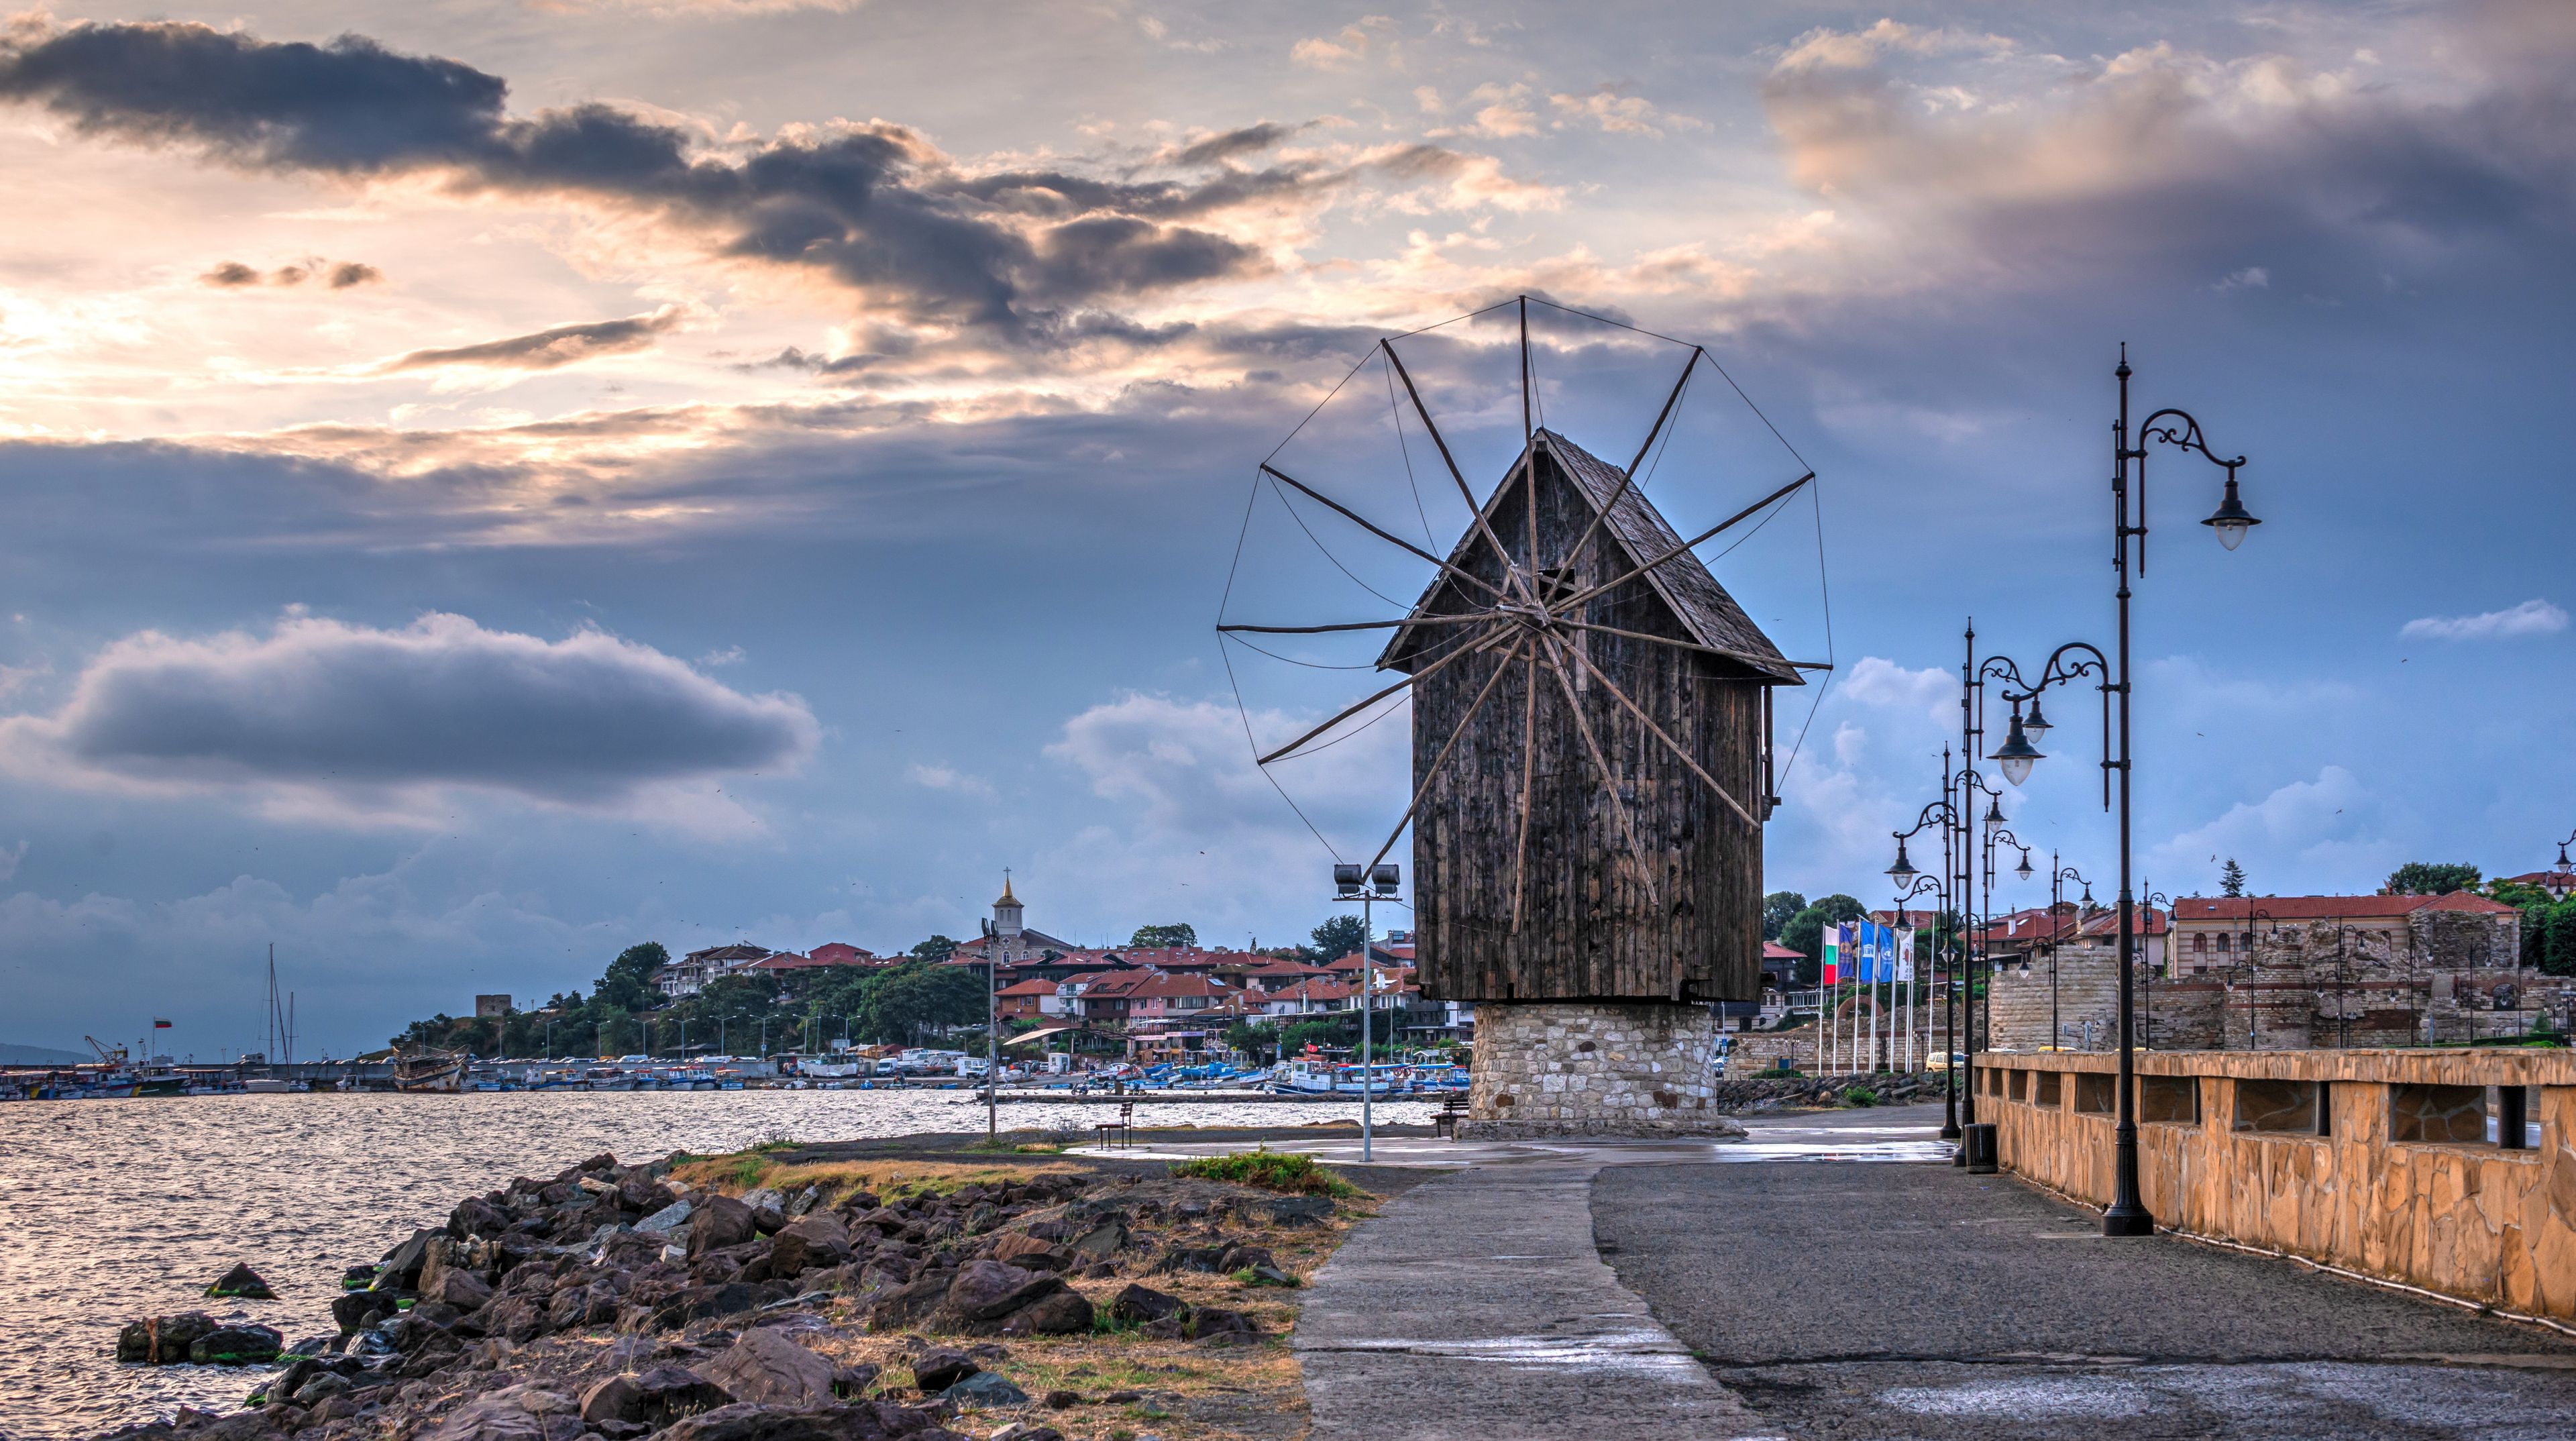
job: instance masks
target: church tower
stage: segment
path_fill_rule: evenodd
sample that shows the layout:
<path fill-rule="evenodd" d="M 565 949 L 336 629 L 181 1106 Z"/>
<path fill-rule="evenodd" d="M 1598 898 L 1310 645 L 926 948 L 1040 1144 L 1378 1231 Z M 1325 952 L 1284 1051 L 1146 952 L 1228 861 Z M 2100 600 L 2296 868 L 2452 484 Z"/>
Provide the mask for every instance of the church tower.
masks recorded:
<path fill-rule="evenodd" d="M 1013 892 L 1008 871 L 1006 870 L 1005 886 L 1001 895 L 992 905 L 996 960 L 1004 963 L 1019 958 L 1022 942 L 1024 908 Z"/>

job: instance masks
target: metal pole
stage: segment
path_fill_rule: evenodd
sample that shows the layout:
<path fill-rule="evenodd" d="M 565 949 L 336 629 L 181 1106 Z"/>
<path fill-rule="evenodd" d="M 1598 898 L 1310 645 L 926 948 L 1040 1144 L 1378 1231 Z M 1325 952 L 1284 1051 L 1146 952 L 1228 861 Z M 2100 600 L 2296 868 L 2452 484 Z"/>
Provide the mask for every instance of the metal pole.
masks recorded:
<path fill-rule="evenodd" d="M 2118 367 L 2119 417 L 2115 434 L 2115 566 L 2117 578 L 2118 720 L 2119 891 L 2118 992 L 2119 1052 L 2114 1197 L 2102 1220 L 2106 1237 L 2151 1236 L 2156 1228 L 2140 1192 L 2134 1095 L 2135 1089 L 2134 981 L 2132 973 L 2135 916 L 2132 883 L 2131 589 L 2129 581 L 2129 539 L 2144 535 L 2143 444 L 2135 453 L 2140 462 L 2141 491 L 2138 523 L 2132 527 L 2129 517 L 2129 368 L 2123 347 Z"/>
<path fill-rule="evenodd" d="M 1363 986 L 1363 1006 L 1361 1048 L 1361 1078 L 1363 1098 L 1363 1164 L 1372 1160 L 1373 1132 L 1373 1114 L 1370 1065 L 1373 1007 L 1373 896 L 1375 887 L 1373 878 L 1364 877 L 1363 906 L 1363 943 L 1361 951 Z"/>
<path fill-rule="evenodd" d="M 1944 916 L 1935 925 L 1937 975 L 1943 1007 L 1942 1026 L 1945 1116 L 1939 1137 L 1956 1143 L 1962 1136 L 1958 1115 L 1957 1050 L 1956 1040 L 1957 1004 L 1953 995 L 1958 970 L 1950 955 L 1950 948 L 1938 928 L 1948 917 Z M 1938 893 L 1943 910 L 1950 910 L 1959 897 L 1956 888 L 1956 780 L 1950 771 L 1945 747 L 1944 797 L 1952 812 L 1943 818 L 1943 884 Z"/>
<path fill-rule="evenodd" d="M 988 1144 L 997 1144 L 998 1023 L 997 998 L 997 974 L 1001 941 L 997 928 L 988 920 L 984 924 L 986 938 L 985 967 L 987 978 L 987 1019 L 988 1063 L 985 1089 L 988 1115 Z"/>

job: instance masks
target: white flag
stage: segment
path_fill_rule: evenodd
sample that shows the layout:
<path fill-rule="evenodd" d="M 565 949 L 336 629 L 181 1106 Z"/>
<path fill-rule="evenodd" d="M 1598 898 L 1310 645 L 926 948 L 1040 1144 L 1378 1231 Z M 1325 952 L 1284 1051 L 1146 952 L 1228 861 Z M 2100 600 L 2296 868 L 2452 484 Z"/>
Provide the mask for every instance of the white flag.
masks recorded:
<path fill-rule="evenodd" d="M 1914 979 L 1914 967 L 1913 950 L 1915 931 L 1910 927 L 1904 927 L 1897 930 L 1898 958 L 1896 964 L 1896 979 L 1909 982 Z"/>

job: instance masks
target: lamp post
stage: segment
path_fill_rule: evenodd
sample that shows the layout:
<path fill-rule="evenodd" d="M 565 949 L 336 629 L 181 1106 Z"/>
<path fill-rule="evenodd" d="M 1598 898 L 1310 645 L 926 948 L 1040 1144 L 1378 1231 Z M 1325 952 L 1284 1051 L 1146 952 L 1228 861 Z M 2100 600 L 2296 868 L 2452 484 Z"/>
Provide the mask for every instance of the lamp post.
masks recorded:
<path fill-rule="evenodd" d="M 2174 964 L 2175 934 L 2171 923 L 2172 913 L 2172 898 L 2153 889 L 2151 881 L 2142 882 L 2140 902 L 2151 921 L 2160 906 L 2166 918 L 2161 949 L 2164 958 L 2163 965 Z M 2152 982 L 2162 965 L 2150 964 L 2146 970 L 2147 980 L 2143 1005 L 2141 1046 L 2151 1052 L 2154 1048 L 2152 1021 Z"/>
<path fill-rule="evenodd" d="M 2258 918 L 2271 923 L 2273 932 L 2277 935 L 2277 919 L 2265 908 L 2249 906 L 2246 915 L 2246 927 L 2241 937 L 2248 1003 L 2249 1051 L 2259 1051 L 2259 1014 L 2256 1008 L 2256 995 L 2259 970 L 2255 958 L 2255 923 Z"/>
<path fill-rule="evenodd" d="M 2030 850 L 2009 830 L 1999 825 L 1988 829 L 1983 863 L 1985 891 L 1991 904 L 1991 894 L 1995 884 L 1995 865 L 2001 850 L 2007 845 L 2019 851 L 2019 860 L 2012 873 L 2021 880 L 2027 881 L 2035 872 L 2030 860 Z M 1994 1045 L 1991 1010 L 1996 971 L 1992 940 L 1990 936 L 1984 965 L 1985 989 L 1980 1005 L 1982 1016 L 1981 1030 L 1989 1049 Z M 2027 970 L 2026 952 L 2023 969 Z"/>
<path fill-rule="evenodd" d="M 988 1060 L 985 1089 L 988 1117 L 988 1145 L 997 1143 L 998 1020 L 997 1001 L 997 973 L 1003 941 L 994 922 L 988 918 L 980 922 L 985 943 L 984 966 L 987 982 L 987 1024 Z"/>
<path fill-rule="evenodd" d="M 2236 473 L 2246 458 L 2221 458 L 2208 446 L 2200 423 L 2186 411 L 2169 407 L 2153 411 L 2132 430 L 2129 397 L 2130 369 L 2123 344 L 2116 371 L 2120 409 L 2113 430 L 2115 464 L 2112 476 L 2118 660 L 2116 672 L 2104 674 L 2105 697 L 2117 696 L 2118 754 L 2104 766 L 2117 772 L 2119 831 L 2119 1055 L 2114 1197 L 2102 1220 L 2105 1236 L 2126 1237 L 2153 1235 L 2154 1223 L 2139 1188 L 2136 1127 L 2134 989 L 2135 898 L 2132 883 L 2132 750 L 2131 563 L 2144 575 L 2146 559 L 2146 464 L 2153 442 L 2196 453 L 2226 473 L 2220 506 L 2203 520 L 2226 550 L 2234 551 L 2259 520 L 2242 505 Z M 1994 756 L 2009 782 L 2019 785 L 2042 754 L 2031 743 L 2017 705 L 2012 734 Z M 2137 481 L 2133 506 L 2130 481 Z"/>
<path fill-rule="evenodd" d="M 2052 897 L 2050 909 L 2051 1001 L 2051 1050 L 2062 1049 L 2060 948 L 2062 943 L 2062 930 L 2058 912 L 2063 903 L 2062 886 L 2071 879 L 2083 886 L 2076 924 L 2076 936 L 2081 940 L 2085 914 L 2093 904 L 2088 882 L 2073 867 L 2060 865 L 2058 853 L 2052 850 L 2051 863 Z"/>
<path fill-rule="evenodd" d="M 1894 905 L 1897 920 L 1903 921 L 1907 901 L 1928 892 L 1936 896 L 1936 922 L 1933 929 L 1936 963 L 1945 947 L 1940 944 L 1940 918 L 1949 914 L 1952 875 L 1947 852 L 1956 816 L 1949 795 L 1949 754 L 1944 750 L 1944 797 L 1924 806 L 1912 828 L 1891 833 L 1898 842 L 1897 858 L 1886 872 L 1896 887 Z M 1957 1015 L 1955 1006 L 1945 1006 L 1944 1031 L 1945 1120 L 1940 1134 L 1945 1140 L 1959 1138 L 1954 1035 Z M 1909 839 L 1937 822 L 1941 825 L 1945 851 L 1943 873 L 1937 877 L 1921 873 L 1912 863 L 1906 851 Z"/>
<path fill-rule="evenodd" d="M 1333 868 L 1337 904 L 1356 900 L 1362 906 L 1363 938 L 1360 955 L 1362 1013 L 1360 1067 L 1363 1106 L 1363 1164 L 1373 1160 L 1373 1103 L 1371 1053 L 1374 1000 L 1374 960 L 1373 903 L 1375 899 L 1396 899 L 1400 886 L 1400 868 L 1394 863 L 1380 863 L 1365 868 L 1356 864 L 1336 863 Z"/>

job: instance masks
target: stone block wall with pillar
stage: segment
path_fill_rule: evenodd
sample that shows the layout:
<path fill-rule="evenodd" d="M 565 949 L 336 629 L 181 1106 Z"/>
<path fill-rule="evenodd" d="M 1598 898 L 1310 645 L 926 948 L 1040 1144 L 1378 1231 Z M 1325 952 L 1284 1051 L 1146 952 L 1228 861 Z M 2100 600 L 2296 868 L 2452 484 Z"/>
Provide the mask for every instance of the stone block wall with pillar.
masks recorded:
<path fill-rule="evenodd" d="M 1458 1134 L 1476 1139 L 1531 1139 L 1588 1135 L 1721 1137 L 1741 1134 L 1741 1129 L 1713 1109 L 1716 1020 L 1711 1006 L 1648 1002 L 1576 1001 L 1481 1004 L 1472 1064 L 1469 1115 Z"/>

